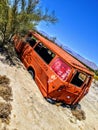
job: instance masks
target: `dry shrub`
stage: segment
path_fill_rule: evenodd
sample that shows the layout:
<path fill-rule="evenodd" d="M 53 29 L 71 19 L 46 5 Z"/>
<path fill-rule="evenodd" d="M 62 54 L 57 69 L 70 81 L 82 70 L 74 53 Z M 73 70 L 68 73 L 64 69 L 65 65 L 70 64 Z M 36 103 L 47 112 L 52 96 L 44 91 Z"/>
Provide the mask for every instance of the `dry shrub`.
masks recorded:
<path fill-rule="evenodd" d="M 5 86 L 8 85 L 9 85 L 10 81 L 5 75 L 3 76 L 0 75 L 0 84 Z"/>
<path fill-rule="evenodd" d="M 12 91 L 11 87 L 7 86 L 4 86 L 0 85 L 0 95 L 3 99 L 7 101 L 11 100 L 12 92 Z"/>
<path fill-rule="evenodd" d="M 9 79 L 5 76 L 1 76 L 0 74 L 0 95 L 4 100 L 9 101 L 10 100 L 12 95 L 12 90 L 10 86 L 9 88 L 9 83 L 10 83 Z"/>
<path fill-rule="evenodd" d="M 9 124 L 10 120 L 9 114 L 10 116 L 12 108 L 12 107 L 10 103 L 7 103 L 7 100 L 8 102 L 11 98 L 12 94 L 12 90 L 9 86 L 10 81 L 9 80 L 6 76 L 1 76 L 0 74 L 0 96 L 6 101 L 4 102 L 0 102 L 0 119 L 3 120 L 1 121 L 6 123 Z"/>
<path fill-rule="evenodd" d="M 79 109 L 75 108 L 77 109 L 72 110 L 72 112 L 73 116 L 74 116 L 79 120 L 85 120 L 86 119 L 85 112 L 83 110 Z"/>
<path fill-rule="evenodd" d="M 95 74 L 94 79 L 98 81 L 98 75 L 97 77 Z"/>
<path fill-rule="evenodd" d="M 9 119 L 10 119 L 9 115 L 11 114 L 12 107 L 10 103 L 0 103 L 0 117 L 3 123 L 4 122 L 9 123 Z"/>

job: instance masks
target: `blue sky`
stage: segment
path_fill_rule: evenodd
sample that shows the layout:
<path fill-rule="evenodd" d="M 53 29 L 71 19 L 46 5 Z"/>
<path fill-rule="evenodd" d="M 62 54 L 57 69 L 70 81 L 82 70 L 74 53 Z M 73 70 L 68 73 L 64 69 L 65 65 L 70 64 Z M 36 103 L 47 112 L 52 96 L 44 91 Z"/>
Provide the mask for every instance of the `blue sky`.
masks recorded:
<path fill-rule="evenodd" d="M 50 13 L 53 9 L 54 10 L 56 15 L 59 20 L 55 25 L 50 24 L 48 25 L 44 22 L 40 23 L 38 27 L 38 29 L 42 30 L 51 36 L 56 36 L 57 39 L 63 44 L 69 47 L 75 51 L 82 56 L 86 58 L 91 61 L 92 61 L 98 65 L 98 0 L 41 0 L 41 3 L 40 3 L 43 8 L 48 8 Z"/>

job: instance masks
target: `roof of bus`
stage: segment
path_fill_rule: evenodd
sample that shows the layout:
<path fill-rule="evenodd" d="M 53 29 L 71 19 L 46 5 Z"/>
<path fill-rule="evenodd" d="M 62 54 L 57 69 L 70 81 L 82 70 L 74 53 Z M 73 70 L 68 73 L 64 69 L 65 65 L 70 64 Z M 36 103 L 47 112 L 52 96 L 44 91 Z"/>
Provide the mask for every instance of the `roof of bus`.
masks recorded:
<path fill-rule="evenodd" d="M 32 35 L 36 37 L 37 39 L 43 43 L 51 50 L 54 50 L 52 51 L 58 55 L 59 56 L 63 58 L 61 59 L 63 59 L 70 64 L 72 65 L 70 66 L 72 66 L 83 71 L 85 71 L 85 72 L 90 74 L 93 75 L 93 72 L 92 72 L 83 64 L 70 54 L 61 48 L 56 44 L 50 40 L 46 38 L 37 32 L 33 31 L 32 30 Z"/>

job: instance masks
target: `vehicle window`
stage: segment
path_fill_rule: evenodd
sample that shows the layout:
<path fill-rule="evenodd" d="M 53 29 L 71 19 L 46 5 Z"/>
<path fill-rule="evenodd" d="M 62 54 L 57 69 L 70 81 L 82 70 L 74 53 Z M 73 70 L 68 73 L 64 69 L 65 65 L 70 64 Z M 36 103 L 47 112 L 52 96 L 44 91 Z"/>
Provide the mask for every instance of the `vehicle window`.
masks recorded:
<path fill-rule="evenodd" d="M 35 37 L 31 36 L 30 38 L 30 36 L 26 38 L 26 40 L 30 45 L 32 47 L 36 44 L 37 40 Z"/>
<path fill-rule="evenodd" d="M 46 63 L 49 64 L 51 61 L 55 56 L 55 54 L 45 46 L 41 43 L 38 43 L 34 49 Z"/>
<path fill-rule="evenodd" d="M 73 78 L 71 82 L 73 84 L 79 87 L 81 87 L 84 82 L 86 79 L 86 75 L 80 72 L 76 72 L 76 73 Z"/>
<path fill-rule="evenodd" d="M 57 58 L 54 62 L 51 67 L 56 74 L 62 79 L 64 80 L 67 79 L 67 78 L 69 75 L 71 71 L 71 67 L 69 65 L 59 58 Z"/>

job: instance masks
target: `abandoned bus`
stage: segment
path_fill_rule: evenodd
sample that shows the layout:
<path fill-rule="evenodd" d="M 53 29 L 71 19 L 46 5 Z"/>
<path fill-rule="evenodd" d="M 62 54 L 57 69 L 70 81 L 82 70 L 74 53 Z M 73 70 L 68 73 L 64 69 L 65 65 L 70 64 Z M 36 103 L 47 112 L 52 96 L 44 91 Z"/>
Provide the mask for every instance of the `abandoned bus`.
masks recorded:
<path fill-rule="evenodd" d="M 42 35 L 39 33 L 35 31 L 31 31 L 23 38 L 18 37 L 20 36 L 14 36 L 13 41 L 14 39 L 15 48 L 21 60 L 29 72 L 32 76 L 39 88 L 42 94 L 47 100 L 56 101 L 60 101 L 65 103 L 71 106 L 77 105 L 79 101 L 87 94 L 91 84 L 93 76 L 93 74 L 89 69 L 76 59 L 50 40 L 46 38 Z"/>

